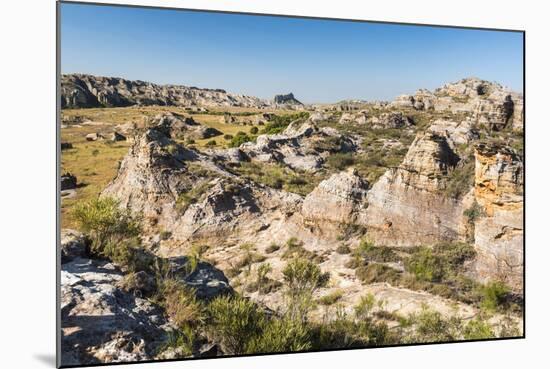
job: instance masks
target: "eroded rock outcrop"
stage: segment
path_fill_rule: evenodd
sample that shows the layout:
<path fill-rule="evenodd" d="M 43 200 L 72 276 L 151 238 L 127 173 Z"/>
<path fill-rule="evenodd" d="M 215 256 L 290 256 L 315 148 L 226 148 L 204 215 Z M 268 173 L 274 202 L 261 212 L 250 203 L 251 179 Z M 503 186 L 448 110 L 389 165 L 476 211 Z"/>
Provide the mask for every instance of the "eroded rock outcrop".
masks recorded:
<path fill-rule="evenodd" d="M 61 360 L 63 365 L 83 365 L 104 362 L 126 362 L 152 359 L 161 343 L 166 339 L 167 324 L 160 309 L 146 300 L 135 296 L 116 287 L 123 277 L 119 269 L 109 262 L 77 257 L 62 265 L 61 274 L 62 355 Z"/>
<path fill-rule="evenodd" d="M 137 105 L 189 106 L 217 107 L 226 106 L 253 107 L 261 107 L 270 106 L 269 102 L 254 97 L 229 93 L 220 89 L 205 89 L 176 85 L 160 85 L 138 80 L 134 81 L 113 77 L 104 77 L 81 74 L 66 74 L 61 76 L 61 108 L 113 107 L 117 107 Z"/>
<path fill-rule="evenodd" d="M 303 123 L 299 122 L 294 122 L 289 125 L 282 134 L 274 135 L 262 135 L 258 136 L 255 143 L 249 142 L 241 145 L 240 150 L 253 160 L 264 162 L 280 163 L 295 169 L 310 171 L 319 169 L 330 152 L 349 152 L 354 150 L 356 146 L 354 142 L 349 138 L 332 129 L 320 129 L 312 123 L 308 121 Z"/>
<path fill-rule="evenodd" d="M 478 144 L 475 150 L 475 184 L 474 193 L 476 201 L 482 208 L 482 216 L 475 221 L 475 246 L 477 253 L 475 269 L 477 275 L 481 280 L 494 279 L 502 281 L 519 291 L 523 289 L 523 160 L 512 149 L 494 144 Z"/>
<path fill-rule="evenodd" d="M 399 167 L 389 169 L 372 187 L 368 193 L 367 223 L 369 235 L 377 244 L 410 246 L 426 243 L 431 244 L 443 240 L 455 240 L 460 238 L 459 232 L 462 213 L 462 206 L 460 201 L 442 196 L 441 192 L 445 187 L 445 177 L 452 168 L 456 166 L 460 159 L 451 149 L 445 137 L 428 132 L 424 134 L 419 134 L 411 145 L 403 161 Z"/>
<path fill-rule="evenodd" d="M 367 199 L 368 182 L 360 177 L 355 170 L 351 169 L 346 172 L 338 173 L 323 181 L 309 194 L 305 198 L 302 208 L 302 214 L 307 220 L 320 221 L 325 221 L 339 223 L 363 223 L 362 217 L 367 206 L 366 197 Z"/>

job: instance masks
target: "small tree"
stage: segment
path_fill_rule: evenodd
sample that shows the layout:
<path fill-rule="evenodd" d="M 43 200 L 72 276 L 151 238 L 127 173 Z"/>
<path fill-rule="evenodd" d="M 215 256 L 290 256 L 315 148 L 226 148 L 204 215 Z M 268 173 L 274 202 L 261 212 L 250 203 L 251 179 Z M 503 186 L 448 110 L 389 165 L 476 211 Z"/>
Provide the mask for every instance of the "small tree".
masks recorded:
<path fill-rule="evenodd" d="M 267 275 L 272 269 L 271 265 L 268 263 L 263 263 L 258 266 L 257 271 L 257 284 L 258 290 L 261 294 L 262 288 L 265 283 L 267 280 Z"/>
<path fill-rule="evenodd" d="M 313 306 L 313 295 L 316 290 L 327 285 L 330 278 L 330 273 L 322 273 L 319 267 L 315 264 L 305 259 L 297 258 L 289 262 L 286 266 L 283 271 L 284 280 L 286 284 L 287 288 L 286 294 L 289 299 L 289 311 L 290 317 L 295 320 L 307 321 L 307 314 Z"/>

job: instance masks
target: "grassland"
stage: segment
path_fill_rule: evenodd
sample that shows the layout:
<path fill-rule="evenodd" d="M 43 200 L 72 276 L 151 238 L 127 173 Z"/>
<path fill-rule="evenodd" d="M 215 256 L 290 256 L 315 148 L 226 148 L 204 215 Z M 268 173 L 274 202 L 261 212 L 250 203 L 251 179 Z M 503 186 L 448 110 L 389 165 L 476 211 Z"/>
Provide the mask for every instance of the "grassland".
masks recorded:
<path fill-rule="evenodd" d="M 61 142 L 69 142 L 73 145 L 73 149 L 63 150 L 61 156 L 61 173 L 69 172 L 77 177 L 79 185 L 74 196 L 62 198 L 61 211 L 61 227 L 76 228 L 76 223 L 71 211 L 73 205 L 81 200 L 89 200 L 96 197 L 116 175 L 119 164 L 128 151 L 131 141 L 110 142 L 109 140 L 87 141 L 85 136 L 90 133 L 100 133 L 106 135 L 115 131 L 118 124 L 133 123 L 139 128 L 147 126 L 149 120 L 161 112 L 172 112 L 191 116 L 196 122 L 220 131 L 224 134 L 210 139 L 197 140 L 194 144 L 199 149 L 205 148 L 210 140 L 216 140 L 215 148 L 228 147 L 231 140 L 223 137 L 227 135 L 235 136 L 239 131 L 249 134 L 253 126 L 262 127 L 250 123 L 250 115 L 265 112 L 260 109 L 232 107 L 220 109 L 213 108 L 207 112 L 194 113 L 178 107 L 149 106 L 149 107 L 98 108 L 84 109 L 65 109 L 62 113 L 64 122 L 61 131 Z M 236 123 L 224 123 L 223 116 L 227 111 L 237 119 Z M 296 111 L 278 110 L 276 114 L 285 114 L 294 113 Z M 81 120 L 83 123 L 65 124 L 65 121 Z"/>

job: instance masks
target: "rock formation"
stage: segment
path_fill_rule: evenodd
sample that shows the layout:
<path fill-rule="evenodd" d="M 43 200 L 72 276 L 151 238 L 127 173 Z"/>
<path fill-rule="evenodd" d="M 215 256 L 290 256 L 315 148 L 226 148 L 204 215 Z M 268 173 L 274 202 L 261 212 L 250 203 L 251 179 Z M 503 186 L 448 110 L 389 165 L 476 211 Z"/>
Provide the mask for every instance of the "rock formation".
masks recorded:
<path fill-rule="evenodd" d="M 309 220 L 326 221 L 338 224 L 345 223 L 361 223 L 365 221 L 359 218 L 364 215 L 367 207 L 366 197 L 367 199 L 368 182 L 359 177 L 354 169 L 332 175 L 329 179 L 323 181 L 309 194 L 305 198 L 302 209 L 303 217 Z"/>
<path fill-rule="evenodd" d="M 411 145 L 403 161 L 399 167 L 389 169 L 372 187 L 367 194 L 368 206 L 366 213 L 370 237 L 378 244 L 410 246 L 421 244 L 432 244 L 438 241 L 460 239 L 459 230 L 463 210 L 460 202 L 455 199 L 447 198 L 439 192 L 445 188 L 445 177 L 449 171 L 456 166 L 460 159 L 451 149 L 445 137 L 428 132 L 424 134 L 419 134 Z"/>
<path fill-rule="evenodd" d="M 483 214 L 475 223 L 475 245 L 477 256 L 475 267 L 477 275 L 483 280 L 492 279 L 503 281 L 517 290 L 521 290 L 523 285 L 523 161 L 513 150 L 506 147 L 493 144 L 478 144 L 475 151 L 475 184 L 474 193 L 476 201 L 483 208 Z"/>
<path fill-rule="evenodd" d="M 292 92 L 291 93 L 279 95 L 275 95 L 274 100 L 273 100 L 276 105 L 303 105 L 300 101 L 296 99 Z"/>
<path fill-rule="evenodd" d="M 232 94 L 220 89 L 203 89 L 178 85 L 159 85 L 138 80 L 132 81 L 114 77 L 100 77 L 82 74 L 64 74 L 61 79 L 61 108 L 113 107 L 140 105 L 187 106 L 220 107 L 224 106 L 257 107 L 264 107 L 270 104 L 258 98 L 242 95 Z"/>

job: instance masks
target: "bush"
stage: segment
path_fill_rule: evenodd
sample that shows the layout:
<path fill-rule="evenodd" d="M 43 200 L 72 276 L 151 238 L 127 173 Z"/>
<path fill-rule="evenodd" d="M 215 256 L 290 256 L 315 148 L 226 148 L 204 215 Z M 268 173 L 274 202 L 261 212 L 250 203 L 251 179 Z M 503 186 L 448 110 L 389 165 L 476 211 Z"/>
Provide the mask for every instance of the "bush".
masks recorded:
<path fill-rule="evenodd" d="M 74 208 L 73 213 L 82 231 L 86 232 L 91 240 L 91 252 L 106 257 L 115 249 L 118 244 L 125 243 L 128 247 L 128 240 L 137 237 L 140 232 L 140 225 L 138 220 L 134 219 L 128 209 L 120 209 L 118 201 L 111 198 L 98 198 L 82 203 L 78 203 Z M 109 245 L 109 252 L 105 252 Z"/>
<path fill-rule="evenodd" d="M 459 198 L 466 194 L 472 187 L 474 182 L 474 178 L 475 162 L 471 156 L 465 161 L 460 163 L 454 168 L 450 170 L 445 188 L 444 193 L 447 197 L 454 198 Z"/>
<path fill-rule="evenodd" d="M 339 171 L 346 169 L 346 168 L 355 164 L 355 160 L 351 153 L 337 153 L 330 155 L 327 159 L 327 164 L 329 167 Z"/>
<path fill-rule="evenodd" d="M 307 325 L 301 322 L 292 320 L 287 317 L 277 318 L 270 319 L 265 325 L 260 335 L 252 339 L 247 348 L 248 353 L 260 353 L 283 352 L 292 352 L 309 350 L 311 346 L 310 332 Z"/>
<path fill-rule="evenodd" d="M 491 312 L 497 311 L 501 307 L 506 303 L 506 299 L 509 293 L 509 290 L 506 285 L 501 282 L 490 282 L 485 285 L 480 287 L 480 293 L 482 297 L 481 306 L 482 309 Z"/>
<path fill-rule="evenodd" d="M 395 251 L 388 247 L 376 246 L 371 242 L 363 239 L 360 243 L 358 247 L 354 252 L 362 258 L 366 259 L 367 261 L 384 262 L 396 262 L 400 260 L 399 256 L 395 252 Z"/>
<path fill-rule="evenodd" d="M 234 136 L 230 134 L 225 134 L 224 137 L 224 139 L 229 141 L 233 139 Z"/>
<path fill-rule="evenodd" d="M 435 281 L 439 281 L 444 277 L 445 273 L 444 269 L 445 267 L 441 259 L 436 257 L 431 249 L 427 247 L 421 247 L 418 251 L 411 255 L 405 264 L 407 271 L 415 275 L 418 280 L 431 282 Z"/>
<path fill-rule="evenodd" d="M 250 133 L 254 135 L 258 133 L 258 131 L 259 131 L 257 127 L 253 126 L 255 127 L 253 127 L 250 129 Z"/>
<path fill-rule="evenodd" d="M 263 134 L 278 134 L 283 132 L 287 127 L 290 123 L 298 119 L 303 120 L 307 119 L 309 116 L 309 112 L 300 112 L 300 113 L 284 115 L 283 116 L 273 115 L 268 123 L 267 123 L 262 131 Z"/>
<path fill-rule="evenodd" d="M 217 144 L 215 140 L 209 140 L 205 145 L 205 146 L 210 147 L 216 146 Z"/>
<path fill-rule="evenodd" d="M 247 352 L 247 347 L 249 342 L 260 334 L 265 323 L 265 316 L 253 302 L 247 299 L 237 296 L 223 296 L 215 299 L 208 305 L 207 310 L 209 323 L 206 327 L 213 338 L 220 342 L 225 353 L 232 354 L 243 354 Z"/>
<path fill-rule="evenodd" d="M 321 297 L 318 301 L 321 305 L 325 305 L 326 306 L 335 304 L 338 301 L 343 297 L 343 292 L 340 290 L 336 290 L 326 295 Z"/>
<path fill-rule="evenodd" d="M 194 330 L 190 327 L 187 326 L 177 330 L 173 330 L 168 332 L 168 337 L 165 343 L 161 347 L 160 345 L 159 353 L 163 353 L 162 352 L 172 348 L 178 351 L 178 357 L 190 357 L 193 353 L 193 347 L 195 340 L 195 335 Z"/>
<path fill-rule="evenodd" d="M 287 263 L 283 271 L 283 276 L 286 287 L 286 294 L 289 299 L 289 312 L 291 319 L 305 321 L 307 320 L 307 314 L 313 305 L 312 297 L 314 292 L 320 288 L 326 286 L 330 278 L 330 273 L 322 273 L 320 268 L 311 261 L 301 258 L 296 258 Z"/>
<path fill-rule="evenodd" d="M 466 325 L 464 329 L 464 339 L 470 340 L 477 339 L 487 339 L 494 338 L 495 335 L 490 324 L 477 317 L 469 321 Z"/>
<path fill-rule="evenodd" d="M 453 341 L 460 338 L 460 333 L 461 324 L 460 320 L 454 317 L 447 319 L 442 316 L 441 313 L 430 310 L 425 307 L 419 314 L 414 314 L 409 317 L 409 324 L 415 327 L 414 334 L 407 340 L 413 343 L 438 342 Z"/>
<path fill-rule="evenodd" d="M 161 288 L 159 291 L 159 295 L 162 300 L 161 304 L 165 307 L 166 313 L 172 322 L 180 329 L 189 326 L 193 327 L 201 324 L 204 320 L 203 308 L 196 298 L 194 291 L 183 284 L 183 283 L 173 279 L 167 279 L 162 282 Z"/>
<path fill-rule="evenodd" d="M 368 284 L 373 283 L 382 282 L 386 282 L 395 285 L 399 283 L 401 275 L 400 272 L 394 269 L 383 264 L 371 263 L 371 264 L 360 266 L 356 268 L 355 273 L 357 278 L 363 282 Z"/>
<path fill-rule="evenodd" d="M 252 137 L 251 137 L 246 134 L 242 132 L 238 132 L 237 135 L 232 138 L 229 144 L 229 147 L 233 148 L 238 147 L 241 145 L 246 142 L 252 141 Z"/>

